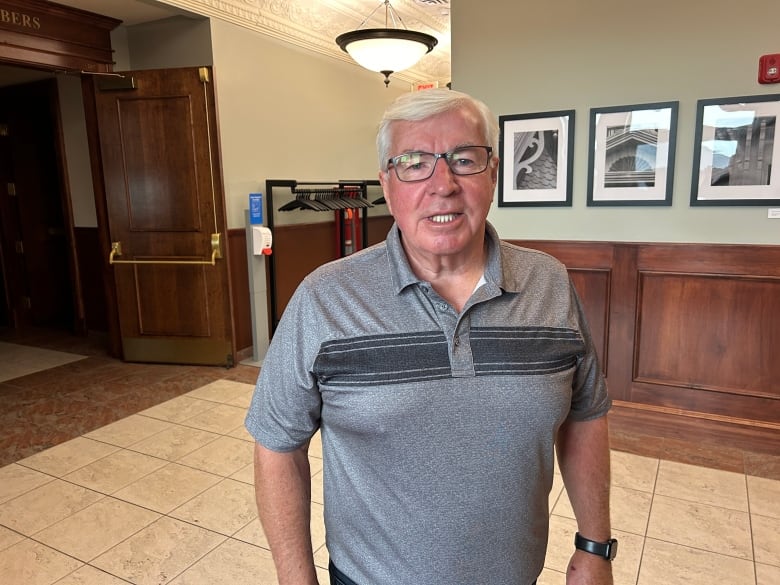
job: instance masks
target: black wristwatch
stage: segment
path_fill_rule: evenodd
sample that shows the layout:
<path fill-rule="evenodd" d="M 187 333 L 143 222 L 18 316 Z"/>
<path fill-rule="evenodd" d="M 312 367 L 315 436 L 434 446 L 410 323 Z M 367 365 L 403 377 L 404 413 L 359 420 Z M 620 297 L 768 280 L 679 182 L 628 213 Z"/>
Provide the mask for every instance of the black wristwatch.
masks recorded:
<path fill-rule="evenodd" d="M 601 557 L 611 562 L 617 555 L 618 543 L 617 539 L 610 539 L 605 542 L 599 542 L 588 539 L 582 536 L 577 531 L 574 541 L 575 548 Z"/>

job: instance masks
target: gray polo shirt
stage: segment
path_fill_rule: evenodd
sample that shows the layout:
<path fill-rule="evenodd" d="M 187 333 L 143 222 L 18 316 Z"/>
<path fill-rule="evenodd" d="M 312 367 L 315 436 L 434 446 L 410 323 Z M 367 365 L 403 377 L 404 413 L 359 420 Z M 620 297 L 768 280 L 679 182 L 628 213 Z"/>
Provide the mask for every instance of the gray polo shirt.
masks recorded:
<path fill-rule="evenodd" d="M 394 225 L 385 242 L 319 268 L 305 278 L 288 304 L 267 352 L 245 426 L 260 444 L 275 451 L 290 451 L 300 447 L 320 428 L 323 443 L 325 515 L 328 552 L 338 568 L 360 585 L 418 584 L 433 585 L 475 584 L 511 585 L 532 583 L 543 567 L 548 529 L 548 495 L 552 484 L 555 434 L 564 419 L 587 420 L 605 415 L 611 405 L 579 302 L 563 265 L 546 254 L 501 242 L 490 224 L 487 231 L 488 260 L 483 280 L 459 314 L 411 270 L 402 249 L 400 232 Z"/>

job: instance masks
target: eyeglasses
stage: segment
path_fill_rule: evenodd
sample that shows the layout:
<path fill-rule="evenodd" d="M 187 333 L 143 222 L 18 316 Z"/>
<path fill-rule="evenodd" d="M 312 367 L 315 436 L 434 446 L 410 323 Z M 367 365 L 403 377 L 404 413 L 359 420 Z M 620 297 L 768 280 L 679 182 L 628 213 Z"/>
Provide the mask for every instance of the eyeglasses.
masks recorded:
<path fill-rule="evenodd" d="M 478 174 L 486 171 L 492 152 L 492 147 L 486 146 L 465 146 L 442 153 L 414 152 L 404 153 L 389 159 L 388 165 L 393 167 L 399 180 L 403 182 L 413 182 L 426 180 L 432 176 L 439 159 L 444 159 L 453 174 L 461 176 Z"/>

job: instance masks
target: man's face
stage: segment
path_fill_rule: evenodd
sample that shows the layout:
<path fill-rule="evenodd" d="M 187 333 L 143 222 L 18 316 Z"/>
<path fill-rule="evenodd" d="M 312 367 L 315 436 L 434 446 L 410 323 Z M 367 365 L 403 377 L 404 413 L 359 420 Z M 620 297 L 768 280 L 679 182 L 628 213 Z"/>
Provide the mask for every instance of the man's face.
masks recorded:
<path fill-rule="evenodd" d="M 453 174 L 443 158 L 438 160 L 432 176 L 420 182 L 401 182 L 392 167 L 386 173 L 380 172 L 379 177 L 388 206 L 401 231 L 404 247 L 411 260 L 435 261 L 436 259 L 457 261 L 459 253 L 462 257 L 483 247 L 486 218 L 493 198 L 497 177 L 497 165 L 494 159 L 485 171 L 474 175 L 460 176 Z M 421 121 L 409 122 L 403 121 L 393 122 L 392 129 L 391 157 L 407 152 L 420 151 L 435 153 L 447 152 L 461 146 L 486 145 L 477 113 L 469 107 L 443 113 Z"/>

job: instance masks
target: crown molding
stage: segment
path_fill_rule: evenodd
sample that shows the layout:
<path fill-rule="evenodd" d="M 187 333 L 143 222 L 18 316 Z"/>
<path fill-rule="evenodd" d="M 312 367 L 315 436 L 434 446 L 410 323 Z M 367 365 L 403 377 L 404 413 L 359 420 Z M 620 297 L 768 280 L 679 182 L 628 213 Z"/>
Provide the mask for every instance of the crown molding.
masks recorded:
<path fill-rule="evenodd" d="M 353 64 L 352 59 L 336 45 L 335 38 L 340 34 L 359 27 L 365 22 L 365 27 L 384 27 L 384 11 L 378 10 L 368 22 L 367 17 L 378 4 L 372 0 L 323 0 L 315 2 L 308 0 L 162 0 L 167 4 L 201 15 L 220 19 L 310 51 Z M 433 51 L 423 57 L 415 67 L 393 74 L 391 78 L 411 83 L 435 81 L 442 85 L 450 81 L 450 47 L 448 10 L 444 11 L 434 3 L 406 0 L 396 0 L 393 5 L 407 28 L 426 32 L 436 37 L 439 43 Z"/>

